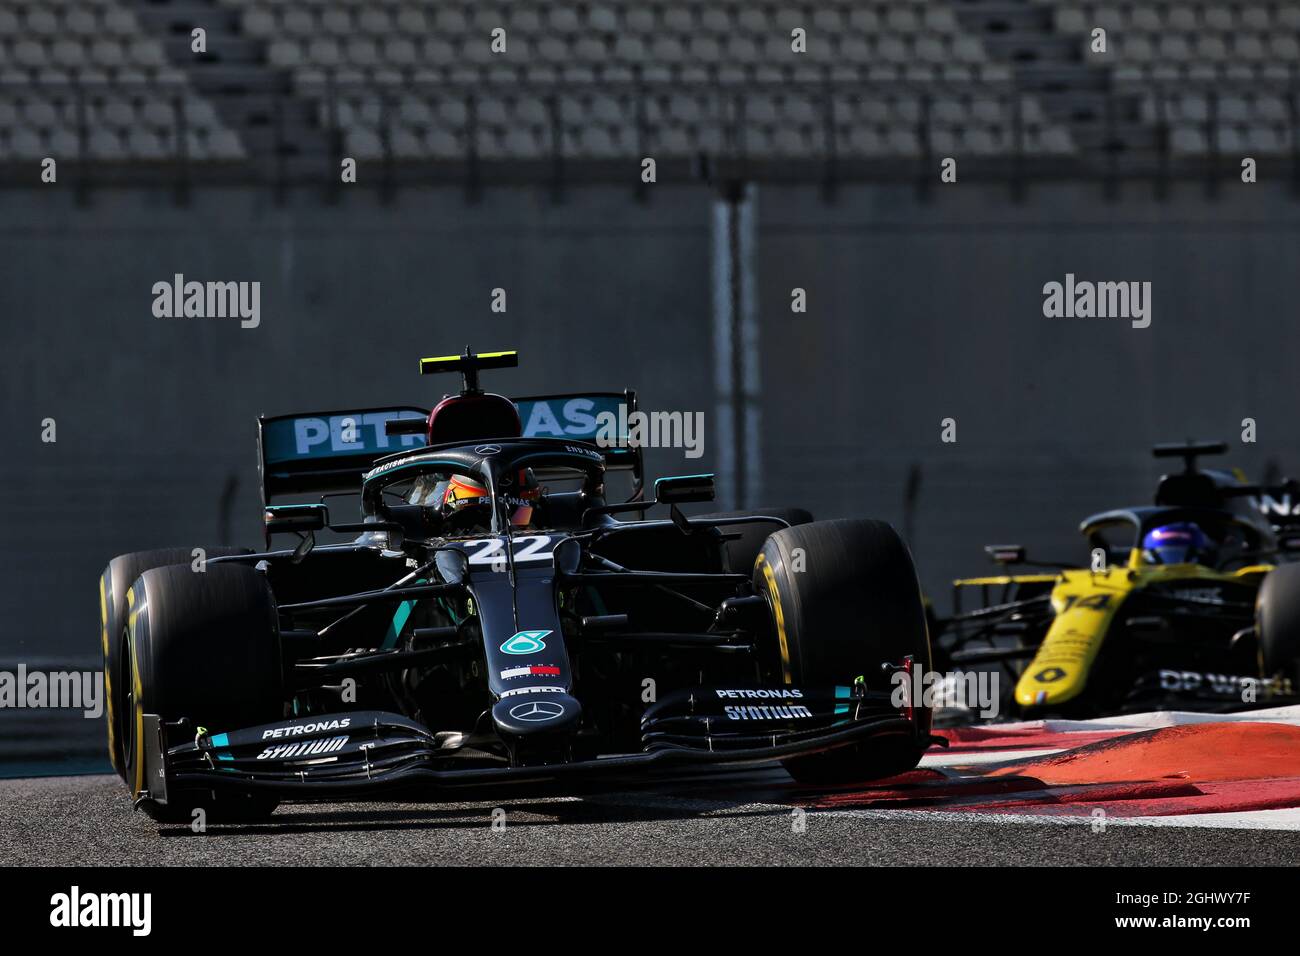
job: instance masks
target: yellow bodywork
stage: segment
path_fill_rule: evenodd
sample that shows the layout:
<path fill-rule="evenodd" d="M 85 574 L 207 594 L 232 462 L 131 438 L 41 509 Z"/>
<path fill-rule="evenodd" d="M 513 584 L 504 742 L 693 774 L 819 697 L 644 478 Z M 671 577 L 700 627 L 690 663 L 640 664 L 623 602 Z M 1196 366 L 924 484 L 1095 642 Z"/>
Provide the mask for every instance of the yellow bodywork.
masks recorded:
<path fill-rule="evenodd" d="M 1151 584 L 1174 580 L 1205 581 L 1238 581 L 1262 576 L 1272 569 L 1270 565 L 1255 565 L 1224 573 L 1196 564 L 1160 565 L 1143 564 L 1139 550 L 1133 549 L 1127 565 L 1096 572 L 1084 569 L 1068 570 L 1055 574 L 1012 575 L 958 580 L 958 586 L 1056 582 L 1049 597 L 1055 616 L 1038 650 L 1016 684 L 1015 703 L 1024 708 L 1058 705 L 1079 696 L 1084 691 L 1092 666 L 1115 617 L 1127 596 Z"/>

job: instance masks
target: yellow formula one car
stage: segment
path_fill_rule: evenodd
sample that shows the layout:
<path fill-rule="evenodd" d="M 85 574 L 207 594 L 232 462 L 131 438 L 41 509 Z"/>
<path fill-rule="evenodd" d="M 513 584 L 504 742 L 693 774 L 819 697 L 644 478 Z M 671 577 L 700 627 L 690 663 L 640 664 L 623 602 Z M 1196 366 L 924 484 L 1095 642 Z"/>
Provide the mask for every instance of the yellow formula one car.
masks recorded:
<path fill-rule="evenodd" d="M 1002 693 L 998 718 L 1085 717 L 1159 709 L 1222 711 L 1295 703 L 1300 653 L 1300 563 L 1279 564 L 1280 556 L 1300 549 L 1300 535 L 1288 530 L 1288 514 L 1269 520 L 1266 510 L 1290 511 L 1289 502 L 1299 486 L 1290 481 L 1278 486 L 1248 485 L 1238 472 L 1197 469 L 1196 458 L 1227 451 L 1222 442 L 1155 446 L 1156 457 L 1184 457 L 1185 471 L 1161 478 L 1154 505 L 1109 511 L 1089 517 L 1080 526 L 1092 555 L 1087 567 L 1068 567 L 1027 561 L 1022 546 L 991 546 L 985 549 L 1000 564 L 1061 568 L 1044 573 L 1007 574 L 954 581 L 954 615 L 932 620 L 937 668 L 954 672 L 1000 667 Z M 963 611 L 962 597 L 978 591 L 982 607 Z"/>

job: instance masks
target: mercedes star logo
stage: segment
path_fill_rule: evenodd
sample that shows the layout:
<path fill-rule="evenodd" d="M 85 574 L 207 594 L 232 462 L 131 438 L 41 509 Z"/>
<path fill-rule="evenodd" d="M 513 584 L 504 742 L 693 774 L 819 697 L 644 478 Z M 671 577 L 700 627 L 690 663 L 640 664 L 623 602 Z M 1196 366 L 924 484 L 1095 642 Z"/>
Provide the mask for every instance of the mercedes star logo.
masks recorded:
<path fill-rule="evenodd" d="M 565 709 L 563 705 L 552 701 L 533 701 L 515 705 L 509 711 L 509 715 L 515 719 L 528 722 L 541 722 L 553 720 L 563 716 Z"/>
<path fill-rule="evenodd" d="M 501 451 L 501 446 L 497 444 L 485 444 L 474 447 L 474 452 L 482 456 L 489 456 L 497 454 Z"/>

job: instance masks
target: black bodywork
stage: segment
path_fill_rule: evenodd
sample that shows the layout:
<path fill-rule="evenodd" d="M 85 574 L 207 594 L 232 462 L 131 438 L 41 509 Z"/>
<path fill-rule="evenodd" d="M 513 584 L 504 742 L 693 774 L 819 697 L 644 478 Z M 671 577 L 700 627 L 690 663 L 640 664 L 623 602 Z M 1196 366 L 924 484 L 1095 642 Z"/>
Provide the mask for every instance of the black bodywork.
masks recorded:
<path fill-rule="evenodd" d="M 371 793 L 431 785 L 562 780 L 585 775 L 618 776 L 689 764 L 761 764 L 849 745 L 877 736 L 922 736 L 912 712 L 848 675 L 838 687 L 783 686 L 777 627 L 766 599 L 754 593 L 751 566 L 734 567 L 727 547 L 739 525 L 786 526 L 777 518 L 686 518 L 676 504 L 711 496 L 711 478 L 701 475 L 657 487 L 655 500 L 606 503 L 607 468 L 629 460 L 587 441 L 565 438 L 516 438 L 424 447 L 378 458 L 360 480 L 362 521 L 327 526 L 359 537 L 343 543 L 316 544 L 313 530 L 300 531 L 298 547 L 222 558 L 263 568 L 277 603 L 284 674 L 286 719 L 254 728 L 204 728 L 144 715 L 145 800 L 165 806 L 169 791 L 229 788 L 303 798 Z M 485 483 L 493 498 L 491 527 L 464 534 L 446 534 L 428 508 L 408 504 L 390 490 L 430 470 L 454 471 Z M 573 488 L 544 495 L 532 529 L 511 528 L 504 487 L 521 468 Z M 310 527 L 311 515 L 302 505 L 266 506 L 269 527 Z M 281 487 L 324 488 L 309 475 L 284 474 Z M 881 667 L 908 668 L 909 661 L 880 661 Z M 324 503 L 309 508 L 329 522 Z"/>

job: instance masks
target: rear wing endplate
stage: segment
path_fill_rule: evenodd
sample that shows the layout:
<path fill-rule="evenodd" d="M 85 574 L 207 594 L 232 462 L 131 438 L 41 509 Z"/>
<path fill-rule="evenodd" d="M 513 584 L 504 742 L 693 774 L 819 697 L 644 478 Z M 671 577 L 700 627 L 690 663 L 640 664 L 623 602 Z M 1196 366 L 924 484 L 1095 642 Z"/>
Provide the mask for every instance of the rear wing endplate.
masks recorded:
<path fill-rule="evenodd" d="M 391 419 L 426 419 L 429 410 L 416 407 L 395 406 L 360 410 L 312 412 L 258 418 L 258 446 L 262 499 L 264 505 L 285 494 L 317 494 L 358 490 L 362 474 L 380 457 L 409 448 L 424 447 L 423 435 L 387 435 L 384 424 Z"/>

